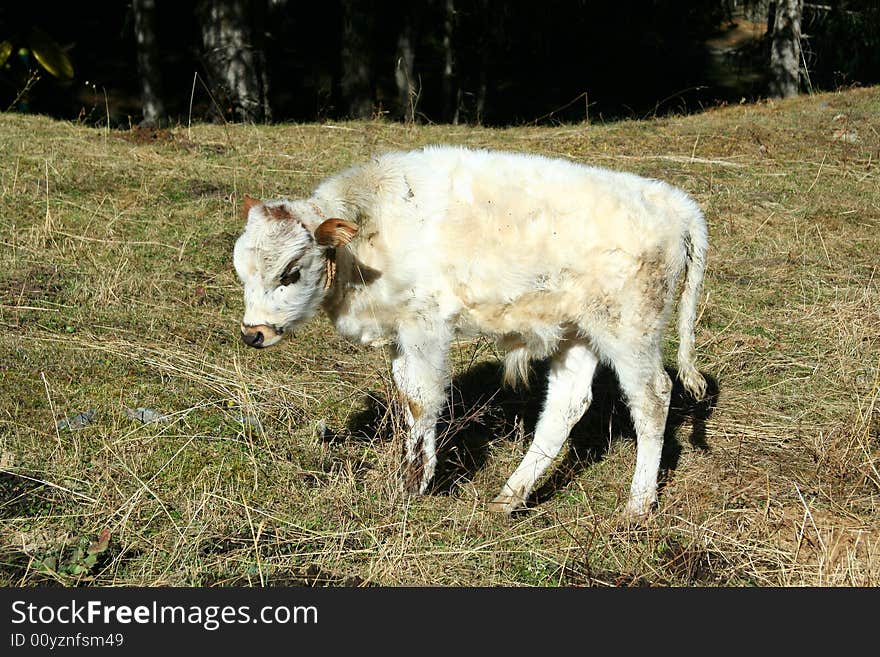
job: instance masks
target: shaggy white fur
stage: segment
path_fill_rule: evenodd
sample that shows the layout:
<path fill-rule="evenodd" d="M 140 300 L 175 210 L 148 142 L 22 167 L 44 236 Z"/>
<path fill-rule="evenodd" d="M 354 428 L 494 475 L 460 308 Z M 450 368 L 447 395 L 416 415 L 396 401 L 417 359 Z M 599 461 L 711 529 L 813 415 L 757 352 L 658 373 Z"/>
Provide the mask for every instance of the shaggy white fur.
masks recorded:
<path fill-rule="evenodd" d="M 488 335 L 505 350 L 505 381 L 526 380 L 530 360 L 552 357 L 547 398 L 528 453 L 489 508 L 509 512 L 521 505 L 590 403 L 592 376 L 599 360 L 614 367 L 629 405 L 637 433 L 637 457 L 627 514 L 642 517 L 656 501 L 658 468 L 671 387 L 661 356 L 662 332 L 672 310 L 680 280 L 678 375 L 689 392 L 702 398 L 706 384 L 693 362 L 695 316 L 708 245 L 705 221 L 697 205 L 682 191 L 658 180 L 532 155 L 449 147 L 430 147 L 415 151 L 387 153 L 323 181 L 307 201 L 246 202 L 249 222 L 235 246 L 234 263 L 245 288 L 244 340 L 253 346 L 268 346 L 322 306 L 342 335 L 365 344 L 391 344 L 394 380 L 405 398 L 408 424 L 406 490 L 425 492 L 435 469 L 435 425 L 446 396 L 448 347 L 455 335 Z"/>

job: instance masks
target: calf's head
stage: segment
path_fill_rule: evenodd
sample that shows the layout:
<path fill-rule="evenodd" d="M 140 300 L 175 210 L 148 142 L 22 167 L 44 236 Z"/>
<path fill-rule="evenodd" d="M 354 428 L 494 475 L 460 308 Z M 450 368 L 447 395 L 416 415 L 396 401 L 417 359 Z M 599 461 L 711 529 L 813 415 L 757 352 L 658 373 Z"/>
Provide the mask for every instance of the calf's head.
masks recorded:
<path fill-rule="evenodd" d="M 262 202 L 245 195 L 244 210 L 247 220 L 244 231 L 235 244 L 233 255 L 235 270 L 244 286 L 245 311 L 241 324 L 242 339 L 248 345 L 257 348 L 267 347 L 276 343 L 299 323 L 313 317 L 332 283 L 336 249 L 348 243 L 357 232 L 357 225 L 337 218 L 325 218 L 317 206 L 309 202 L 283 200 Z"/>

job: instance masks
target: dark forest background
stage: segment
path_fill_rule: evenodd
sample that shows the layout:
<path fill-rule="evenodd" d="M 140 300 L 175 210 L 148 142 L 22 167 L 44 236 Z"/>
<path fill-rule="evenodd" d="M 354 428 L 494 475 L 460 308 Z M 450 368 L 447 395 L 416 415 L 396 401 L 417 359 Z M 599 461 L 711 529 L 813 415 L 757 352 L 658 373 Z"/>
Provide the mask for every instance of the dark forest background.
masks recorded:
<path fill-rule="evenodd" d="M 329 0 L 309 3 L 292 0 L 130 0 L 74 3 L 4 1 L 0 7 L 0 110 L 33 112 L 123 127 L 138 124 L 172 124 L 194 121 L 306 121 L 384 116 L 395 120 L 499 125 L 627 118 L 693 111 L 716 104 L 880 82 L 880 3 L 876 0 L 833 0 L 812 4 L 797 0 L 653 0 L 502 2 L 491 0 L 428 0 L 406 3 L 371 0 Z M 793 44 L 797 69 L 788 92 L 780 91 L 770 52 L 786 39 Z M 776 9 L 797 12 L 793 33 Z"/>

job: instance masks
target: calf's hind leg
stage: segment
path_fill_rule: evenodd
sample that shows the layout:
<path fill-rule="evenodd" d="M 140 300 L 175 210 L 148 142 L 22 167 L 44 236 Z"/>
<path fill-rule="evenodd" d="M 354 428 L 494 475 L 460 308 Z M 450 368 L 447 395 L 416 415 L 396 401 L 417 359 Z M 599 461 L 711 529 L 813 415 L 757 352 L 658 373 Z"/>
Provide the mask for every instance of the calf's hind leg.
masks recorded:
<path fill-rule="evenodd" d="M 662 366 L 662 358 L 658 346 L 633 358 L 619 359 L 614 363 L 622 389 L 626 397 L 636 432 L 637 442 L 636 464 L 625 514 L 628 518 L 637 519 L 646 516 L 657 500 L 657 482 L 665 429 L 672 387 L 672 382 Z"/>
<path fill-rule="evenodd" d="M 521 463 L 510 477 L 500 493 L 489 505 L 489 510 L 509 513 L 523 505 L 536 482 L 559 452 L 573 427 L 583 415 L 592 400 L 591 387 L 598 360 L 596 356 L 585 343 L 578 341 L 566 342 L 552 360 L 548 380 L 547 397 L 536 426 L 534 439 Z"/>

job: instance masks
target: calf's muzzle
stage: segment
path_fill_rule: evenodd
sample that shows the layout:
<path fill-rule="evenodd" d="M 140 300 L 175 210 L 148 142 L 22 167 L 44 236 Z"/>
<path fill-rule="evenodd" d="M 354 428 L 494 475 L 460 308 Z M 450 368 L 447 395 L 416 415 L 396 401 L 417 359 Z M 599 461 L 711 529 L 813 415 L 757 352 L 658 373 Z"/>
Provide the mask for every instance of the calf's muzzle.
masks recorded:
<path fill-rule="evenodd" d="M 252 326 L 241 324 L 241 335 L 242 341 L 250 347 L 261 348 L 265 346 L 265 342 L 279 335 L 279 331 L 267 325 L 260 325 Z"/>

